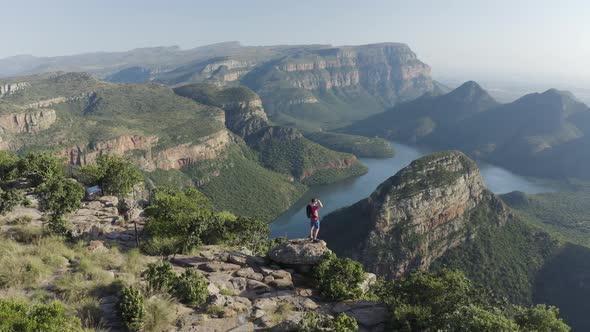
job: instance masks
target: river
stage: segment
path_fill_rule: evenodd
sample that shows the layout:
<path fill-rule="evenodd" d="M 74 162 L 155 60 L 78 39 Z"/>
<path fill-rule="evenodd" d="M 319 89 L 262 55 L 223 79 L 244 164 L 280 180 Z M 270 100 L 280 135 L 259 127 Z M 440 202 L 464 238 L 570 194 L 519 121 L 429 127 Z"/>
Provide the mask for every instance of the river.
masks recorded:
<path fill-rule="evenodd" d="M 309 230 L 309 222 L 305 215 L 305 207 L 313 197 L 318 197 L 324 204 L 324 208 L 320 210 L 323 216 L 335 210 L 352 204 L 370 195 L 378 185 L 417 158 L 429 153 L 428 150 L 398 143 L 392 142 L 395 152 L 395 156 L 390 158 L 382 159 L 360 158 L 360 161 L 368 167 L 368 172 L 362 176 L 336 183 L 311 187 L 294 205 L 271 223 L 271 237 L 287 236 L 289 238 L 306 237 Z M 556 185 L 545 180 L 519 176 L 503 168 L 483 162 L 478 162 L 482 176 L 490 190 L 497 194 L 501 194 L 517 190 L 529 193 L 549 192 L 559 190 Z"/>

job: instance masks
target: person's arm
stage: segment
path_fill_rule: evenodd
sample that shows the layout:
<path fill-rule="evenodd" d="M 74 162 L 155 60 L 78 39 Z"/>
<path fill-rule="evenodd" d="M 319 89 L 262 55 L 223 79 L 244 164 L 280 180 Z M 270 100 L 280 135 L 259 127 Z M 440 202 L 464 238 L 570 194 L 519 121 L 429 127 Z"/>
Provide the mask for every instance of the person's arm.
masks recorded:
<path fill-rule="evenodd" d="M 323 208 L 324 206 L 322 202 L 318 199 L 318 203 L 319 207 Z"/>

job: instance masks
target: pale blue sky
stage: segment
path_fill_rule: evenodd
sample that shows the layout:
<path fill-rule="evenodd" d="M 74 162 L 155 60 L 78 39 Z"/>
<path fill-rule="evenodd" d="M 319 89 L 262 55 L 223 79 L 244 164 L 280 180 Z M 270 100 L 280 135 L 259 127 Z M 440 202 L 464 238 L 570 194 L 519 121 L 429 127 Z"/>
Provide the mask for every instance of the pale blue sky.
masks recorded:
<path fill-rule="evenodd" d="M 341 0 L 296 0 L 291 1 L 269 0 L 227 0 L 205 1 L 171 0 L 166 1 L 144 0 L 0 0 L 0 25 L 2 29 L 1 57 L 18 54 L 49 55 L 62 55 L 96 51 L 120 51 L 139 47 L 176 45 L 187 48 L 224 41 L 236 40 L 248 45 L 327 43 L 338 45 L 391 41 L 407 43 L 421 59 L 432 66 L 434 75 L 447 76 L 491 75 L 509 80 L 513 78 L 590 81 L 590 1 L 580 0 L 549 1 L 507 0 L 480 1 L 476 0 L 365 0 L 361 1 Z"/>

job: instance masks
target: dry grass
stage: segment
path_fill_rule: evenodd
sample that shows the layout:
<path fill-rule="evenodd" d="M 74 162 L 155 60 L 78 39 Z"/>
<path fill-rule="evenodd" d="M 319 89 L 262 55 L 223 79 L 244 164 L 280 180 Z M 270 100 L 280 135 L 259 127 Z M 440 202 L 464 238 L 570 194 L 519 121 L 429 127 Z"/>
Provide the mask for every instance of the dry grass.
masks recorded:
<path fill-rule="evenodd" d="M 151 332 L 157 332 L 167 330 L 168 327 L 174 322 L 176 314 L 176 303 L 169 295 L 162 295 L 160 296 L 151 296 L 145 303 L 145 312 L 146 310 L 144 325 L 144 331 Z"/>

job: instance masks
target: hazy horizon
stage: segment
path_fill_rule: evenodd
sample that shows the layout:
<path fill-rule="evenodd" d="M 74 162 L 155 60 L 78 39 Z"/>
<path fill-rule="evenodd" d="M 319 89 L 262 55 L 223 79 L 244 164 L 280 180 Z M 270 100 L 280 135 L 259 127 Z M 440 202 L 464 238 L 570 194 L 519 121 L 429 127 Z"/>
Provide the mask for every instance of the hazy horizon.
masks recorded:
<path fill-rule="evenodd" d="M 451 80 L 480 79 L 514 81 L 534 81 L 568 83 L 579 86 L 590 81 L 590 44 L 586 42 L 590 34 L 590 4 L 580 0 L 571 0 L 558 3 L 549 0 L 533 1 L 497 1 L 493 3 L 477 3 L 466 0 L 454 0 L 442 2 L 434 0 L 412 2 L 371 0 L 360 3 L 351 0 L 313 2 L 306 0 L 295 3 L 263 0 L 248 2 L 223 0 L 219 1 L 192 1 L 180 0 L 167 2 L 130 0 L 123 3 L 111 0 L 99 1 L 94 0 L 86 1 L 59 0 L 54 2 L 30 1 L 4 4 L 0 17 L 5 26 L 13 27 L 0 50 L 0 58 L 17 55 L 54 56 L 99 52 L 125 51 L 137 48 L 176 45 L 184 49 L 227 41 L 239 41 L 244 45 L 307 44 L 353 45 L 383 42 L 399 42 L 408 44 L 420 59 L 431 66 L 434 77 Z"/>

